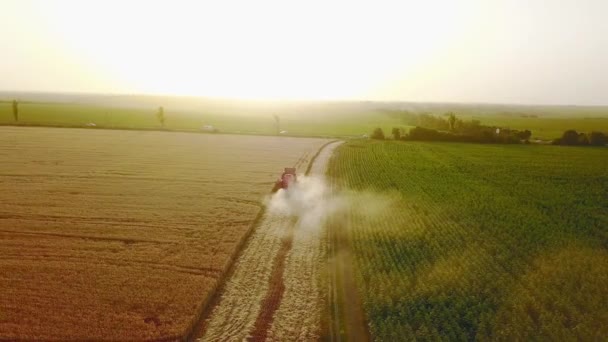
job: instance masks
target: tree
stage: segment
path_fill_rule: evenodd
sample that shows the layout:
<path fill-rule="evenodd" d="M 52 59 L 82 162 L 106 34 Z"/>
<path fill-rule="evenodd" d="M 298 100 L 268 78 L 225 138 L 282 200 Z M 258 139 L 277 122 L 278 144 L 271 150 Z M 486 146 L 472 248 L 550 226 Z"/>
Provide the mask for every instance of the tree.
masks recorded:
<path fill-rule="evenodd" d="M 448 115 L 448 122 L 450 131 L 454 131 L 455 129 L 456 122 L 457 120 L 455 115 L 453 112 L 449 112 Z"/>
<path fill-rule="evenodd" d="M 520 131 L 516 134 L 519 139 L 522 140 L 527 141 L 530 139 L 531 135 L 532 134 L 530 130 L 523 130 L 525 131 Z"/>
<path fill-rule="evenodd" d="M 158 109 L 157 114 L 157 118 L 159 121 L 162 127 L 164 128 L 166 118 L 165 117 L 164 113 L 164 109 L 161 105 Z"/>
<path fill-rule="evenodd" d="M 372 139 L 383 140 L 385 139 L 385 136 L 383 130 L 380 128 L 376 128 L 373 132 L 371 137 Z"/>
<path fill-rule="evenodd" d="M 577 145 L 579 140 L 579 135 L 577 131 L 575 130 L 568 130 L 563 133 L 563 134 L 560 140 L 560 144 L 565 145 Z"/>
<path fill-rule="evenodd" d="M 13 100 L 12 103 L 12 110 L 15 122 L 18 122 L 19 115 L 19 111 L 18 104 L 17 100 Z"/>
<path fill-rule="evenodd" d="M 579 133 L 578 138 L 577 144 L 580 145 L 589 145 L 589 140 L 587 136 L 587 134 L 583 133 Z"/>
<path fill-rule="evenodd" d="M 393 127 L 395 128 L 392 128 L 392 134 L 395 140 L 400 140 L 401 136 L 401 129 L 397 127 Z"/>
<path fill-rule="evenodd" d="M 604 133 L 595 131 L 590 133 L 589 140 L 589 144 L 595 146 L 603 146 L 607 144 L 608 142 L 608 138 Z"/>
<path fill-rule="evenodd" d="M 281 130 L 280 129 L 280 117 L 278 115 L 274 114 L 273 115 L 275 121 L 276 129 L 276 134 L 279 135 Z"/>

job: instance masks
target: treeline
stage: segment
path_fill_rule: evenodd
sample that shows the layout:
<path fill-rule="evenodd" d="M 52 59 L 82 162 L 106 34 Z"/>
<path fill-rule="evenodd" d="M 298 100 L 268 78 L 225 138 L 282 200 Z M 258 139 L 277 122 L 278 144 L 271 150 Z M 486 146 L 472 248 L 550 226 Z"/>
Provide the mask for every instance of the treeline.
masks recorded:
<path fill-rule="evenodd" d="M 555 139 L 552 143 L 555 145 L 562 145 L 585 146 L 604 146 L 608 144 L 608 135 L 604 133 L 595 131 L 588 134 L 584 133 L 580 133 L 575 130 L 568 130 L 563 133 L 562 137 Z"/>
<path fill-rule="evenodd" d="M 523 142 L 528 143 L 532 134 L 530 130 L 515 130 L 493 126 L 484 126 L 477 120 L 465 121 L 460 119 L 453 113 L 446 113 L 447 119 L 427 114 L 422 114 L 410 116 L 411 123 L 415 123 L 413 128 L 407 133 L 401 128 L 396 127 L 392 129 L 391 134 L 395 140 L 429 141 L 465 142 L 484 143 L 518 144 Z M 385 135 L 381 128 L 377 128 L 373 133 L 371 137 L 374 139 L 384 139 Z"/>

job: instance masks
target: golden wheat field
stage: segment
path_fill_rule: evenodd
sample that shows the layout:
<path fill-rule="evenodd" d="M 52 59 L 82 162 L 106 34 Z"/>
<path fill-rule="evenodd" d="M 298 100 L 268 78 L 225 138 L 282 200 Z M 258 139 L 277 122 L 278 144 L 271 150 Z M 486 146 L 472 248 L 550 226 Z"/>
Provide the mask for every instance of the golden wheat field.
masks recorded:
<path fill-rule="evenodd" d="M 240 247 L 260 209 L 262 199 L 284 166 L 305 166 L 325 140 L 317 139 L 289 138 L 159 132 L 4 127 L 0 129 L 0 291 L 0 339 L 40 339 L 53 340 L 76 339 L 106 340 L 129 339 L 179 339 L 192 332 L 206 303 Z"/>

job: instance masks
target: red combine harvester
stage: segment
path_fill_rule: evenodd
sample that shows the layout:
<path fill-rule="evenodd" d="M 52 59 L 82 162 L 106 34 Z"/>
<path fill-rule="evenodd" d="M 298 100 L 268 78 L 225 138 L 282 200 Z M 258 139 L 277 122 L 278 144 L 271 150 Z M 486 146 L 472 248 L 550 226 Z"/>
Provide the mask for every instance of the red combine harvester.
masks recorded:
<path fill-rule="evenodd" d="M 278 191 L 280 189 L 287 189 L 293 184 L 297 181 L 296 170 L 296 168 L 284 168 L 284 172 L 282 174 L 280 179 L 278 179 L 274 186 L 273 191 L 274 192 Z"/>

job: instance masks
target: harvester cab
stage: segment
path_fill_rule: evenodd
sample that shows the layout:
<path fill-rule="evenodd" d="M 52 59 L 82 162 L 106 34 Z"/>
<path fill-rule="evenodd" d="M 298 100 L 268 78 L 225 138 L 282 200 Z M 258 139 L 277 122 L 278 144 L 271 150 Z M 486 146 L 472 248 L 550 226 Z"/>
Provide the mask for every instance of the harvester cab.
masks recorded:
<path fill-rule="evenodd" d="M 284 168 L 284 170 L 281 176 L 277 181 L 273 190 L 273 192 L 278 190 L 281 189 L 287 189 L 293 184 L 297 182 L 296 168 Z"/>

